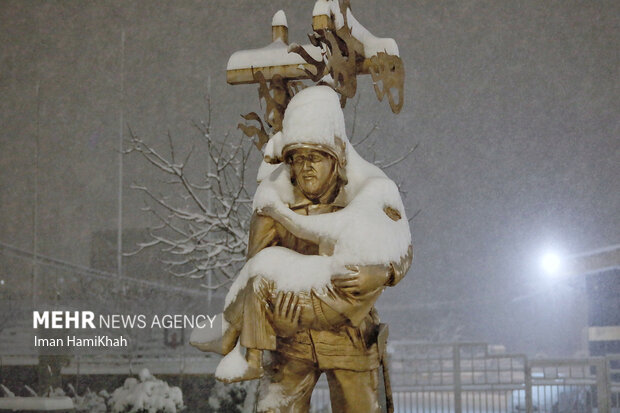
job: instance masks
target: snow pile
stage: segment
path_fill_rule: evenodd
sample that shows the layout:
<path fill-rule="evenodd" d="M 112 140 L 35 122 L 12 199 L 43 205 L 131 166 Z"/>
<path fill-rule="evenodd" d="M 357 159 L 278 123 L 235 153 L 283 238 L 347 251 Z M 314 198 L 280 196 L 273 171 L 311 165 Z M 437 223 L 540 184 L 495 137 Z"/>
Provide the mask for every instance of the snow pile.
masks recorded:
<path fill-rule="evenodd" d="M 247 382 L 225 384 L 217 381 L 215 385 L 211 390 L 208 401 L 210 407 L 214 412 L 229 413 L 249 413 L 254 412 L 255 398 L 257 391 L 257 383 Z"/>
<path fill-rule="evenodd" d="M 170 387 L 166 382 L 156 379 L 147 369 L 143 369 L 139 375 L 139 380 L 135 378 L 127 378 L 123 386 L 116 389 L 112 394 L 109 402 L 114 413 L 130 413 L 137 412 L 160 413 L 176 413 L 183 409 L 182 393 L 180 388 L 176 387 Z"/>
<path fill-rule="evenodd" d="M 391 55 L 399 56 L 398 46 L 394 40 L 390 38 L 379 38 L 375 36 L 356 20 L 352 13 L 350 8 L 347 8 L 347 22 L 353 36 L 363 44 L 364 48 L 364 57 L 369 58 L 380 52 L 384 52 Z M 318 16 L 322 15 L 333 16 L 337 30 L 344 26 L 344 18 L 340 9 L 338 0 L 318 0 L 315 4 L 313 11 L 313 16 Z"/>
<path fill-rule="evenodd" d="M 9 389 L 0 383 L 0 387 L 3 391 L 5 397 L 0 397 L 0 411 L 47 411 L 54 410 L 73 411 L 74 403 L 71 398 L 67 397 L 62 389 L 58 388 L 49 391 L 45 397 L 39 397 L 35 391 L 30 386 L 26 385 L 23 387 L 32 395 L 29 397 L 21 397 L 17 396 Z"/>
<path fill-rule="evenodd" d="M 298 143 L 307 143 L 334 148 L 341 146 L 336 141 L 336 137 L 342 141 L 346 139 L 346 128 L 342 111 L 337 94 L 329 86 L 314 86 L 302 90 L 290 101 L 285 112 L 282 132 L 277 133 L 269 139 L 264 149 L 264 154 L 266 158 L 274 160 L 281 160 L 283 150 L 285 146 Z M 261 196 L 258 190 L 254 198 Z"/>
<path fill-rule="evenodd" d="M 73 411 L 74 406 L 70 397 L 36 397 L 4 397 L 0 398 L 0 411 L 69 411 Z"/>
<path fill-rule="evenodd" d="M 68 386 L 73 394 L 72 398 L 76 412 L 91 413 L 106 413 L 107 411 L 106 399 L 110 397 L 108 393 L 104 390 L 98 393 L 91 392 L 89 388 L 83 396 L 78 395 L 73 386 L 70 383 Z"/>

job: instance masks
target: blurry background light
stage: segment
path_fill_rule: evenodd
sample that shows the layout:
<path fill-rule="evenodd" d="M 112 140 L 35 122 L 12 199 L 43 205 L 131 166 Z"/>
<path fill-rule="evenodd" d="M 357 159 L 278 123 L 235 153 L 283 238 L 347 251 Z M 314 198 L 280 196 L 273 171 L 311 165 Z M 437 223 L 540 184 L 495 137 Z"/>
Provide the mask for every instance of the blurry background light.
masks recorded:
<path fill-rule="evenodd" d="M 560 270 L 562 265 L 562 260 L 559 254 L 555 252 L 547 252 L 541 256 L 541 264 L 542 268 L 547 274 L 552 275 L 556 275 Z"/>

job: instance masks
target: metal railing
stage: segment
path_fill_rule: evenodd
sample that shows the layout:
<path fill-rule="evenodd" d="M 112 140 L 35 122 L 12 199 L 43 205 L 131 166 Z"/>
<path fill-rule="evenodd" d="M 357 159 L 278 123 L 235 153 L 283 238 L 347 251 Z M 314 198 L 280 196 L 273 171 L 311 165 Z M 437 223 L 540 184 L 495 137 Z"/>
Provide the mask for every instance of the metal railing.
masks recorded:
<path fill-rule="evenodd" d="M 485 343 L 458 343 L 436 344 L 405 342 L 396 342 L 390 346 L 390 368 L 395 412 L 422 413 L 620 413 L 620 356 L 599 357 L 571 359 L 528 360 L 523 354 L 492 354 Z M 312 413 L 330 412 L 327 382 L 319 382 L 312 397 Z"/>

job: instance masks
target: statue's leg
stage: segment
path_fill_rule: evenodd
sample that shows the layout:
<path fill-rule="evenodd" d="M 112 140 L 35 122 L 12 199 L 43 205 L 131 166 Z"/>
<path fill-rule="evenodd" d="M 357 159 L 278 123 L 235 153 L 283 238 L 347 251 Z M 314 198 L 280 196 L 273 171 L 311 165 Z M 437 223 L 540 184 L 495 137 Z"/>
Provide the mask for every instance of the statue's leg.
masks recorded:
<path fill-rule="evenodd" d="M 241 290 L 237 296 L 226 308 L 223 313 L 216 316 L 217 321 L 216 328 L 221 328 L 221 334 L 217 336 L 217 330 L 211 339 L 207 341 L 190 341 L 191 345 L 204 352 L 214 352 L 222 355 L 226 355 L 231 352 L 236 345 L 241 331 L 243 316 L 243 290 Z M 218 325 L 221 320 L 221 326 Z"/>
<path fill-rule="evenodd" d="M 274 360 L 268 375 L 269 383 L 267 389 L 262 392 L 258 406 L 258 413 L 308 413 L 309 411 L 312 392 L 321 373 L 313 362 L 287 357 L 280 354 L 274 354 Z"/>
<path fill-rule="evenodd" d="M 276 301 L 278 294 L 282 292 L 277 290 L 274 282 L 261 276 L 256 276 L 251 278 L 245 288 L 239 293 L 243 295 L 243 316 L 239 318 L 241 327 L 241 343 L 244 347 L 253 349 L 276 350 L 276 335 L 271 322 L 271 309 Z M 311 328 L 318 330 L 326 330 L 331 329 L 346 322 L 346 318 L 325 305 L 310 293 L 304 291 L 295 293 L 298 297 L 298 304 L 301 308 L 301 316 L 299 322 L 299 330 Z M 237 305 L 237 297 L 233 303 Z M 228 319 L 228 309 L 225 317 Z"/>
<path fill-rule="evenodd" d="M 276 350 L 276 335 L 270 322 L 269 317 L 270 300 L 275 289 L 274 283 L 260 276 L 251 277 L 245 288 L 241 292 L 243 295 L 243 313 L 241 323 L 241 332 L 240 339 L 241 345 L 247 348 L 265 350 Z"/>
<path fill-rule="evenodd" d="M 333 412 L 352 413 L 380 413 L 377 388 L 378 384 L 378 377 L 377 370 L 375 370 L 361 372 L 349 370 L 330 370 L 326 372 L 329 386 L 331 403 Z"/>
<path fill-rule="evenodd" d="M 245 286 L 239 290 L 237 294 L 225 308 L 222 316 L 225 321 L 221 336 L 211 341 L 203 342 L 190 342 L 190 344 L 202 351 L 213 352 L 226 356 L 236 345 L 239 340 L 244 347 L 255 349 L 275 349 L 275 337 L 270 325 L 266 319 L 267 299 L 272 283 L 261 277 L 257 276 L 249 279 Z"/>

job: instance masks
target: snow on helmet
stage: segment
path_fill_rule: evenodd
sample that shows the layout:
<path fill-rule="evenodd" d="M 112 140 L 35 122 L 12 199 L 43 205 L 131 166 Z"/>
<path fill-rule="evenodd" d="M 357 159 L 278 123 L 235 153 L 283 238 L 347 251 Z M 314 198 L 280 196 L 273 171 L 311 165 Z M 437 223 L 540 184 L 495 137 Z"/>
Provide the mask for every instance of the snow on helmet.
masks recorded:
<path fill-rule="evenodd" d="M 293 97 L 289 103 L 285 112 L 283 122 L 283 130 L 272 137 L 265 147 L 265 160 L 270 163 L 278 163 L 286 160 L 288 154 L 292 153 L 295 149 L 304 148 L 318 149 L 331 155 L 338 161 L 339 169 L 343 169 L 346 164 L 346 148 L 349 143 L 346 134 L 344 118 L 337 93 L 330 86 L 313 86 L 302 90 Z"/>

